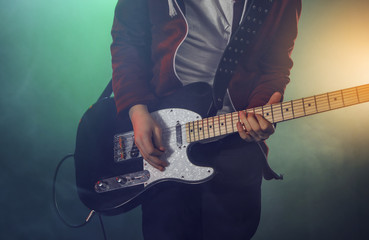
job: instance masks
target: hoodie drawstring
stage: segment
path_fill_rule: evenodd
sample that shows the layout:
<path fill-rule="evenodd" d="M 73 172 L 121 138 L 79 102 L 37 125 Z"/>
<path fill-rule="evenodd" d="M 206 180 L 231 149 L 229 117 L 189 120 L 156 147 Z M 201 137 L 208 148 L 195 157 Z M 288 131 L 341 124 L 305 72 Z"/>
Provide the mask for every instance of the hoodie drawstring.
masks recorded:
<path fill-rule="evenodd" d="M 173 1 L 175 0 L 168 0 L 169 12 L 169 16 L 173 18 L 173 17 L 177 15 L 177 13 L 174 7 Z"/>

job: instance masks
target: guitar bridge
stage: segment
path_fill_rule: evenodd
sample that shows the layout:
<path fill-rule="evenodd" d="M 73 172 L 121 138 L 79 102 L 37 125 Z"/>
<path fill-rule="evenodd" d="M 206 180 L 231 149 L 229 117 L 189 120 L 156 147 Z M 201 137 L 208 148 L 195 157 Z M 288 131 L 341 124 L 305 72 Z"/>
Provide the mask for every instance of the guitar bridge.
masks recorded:
<path fill-rule="evenodd" d="M 133 131 L 122 134 L 116 134 L 114 137 L 114 160 L 115 162 L 119 162 L 131 159 L 136 158 L 142 157 L 134 141 L 134 136 Z"/>

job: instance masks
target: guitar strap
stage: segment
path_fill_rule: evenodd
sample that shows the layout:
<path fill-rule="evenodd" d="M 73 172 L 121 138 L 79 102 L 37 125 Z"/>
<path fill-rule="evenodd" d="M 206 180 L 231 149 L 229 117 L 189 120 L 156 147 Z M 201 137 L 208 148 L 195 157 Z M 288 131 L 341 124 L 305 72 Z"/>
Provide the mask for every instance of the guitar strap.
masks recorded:
<path fill-rule="evenodd" d="M 255 43 L 255 37 L 263 24 L 273 4 L 273 0 L 248 0 L 247 5 L 246 13 L 241 23 L 233 35 L 224 53 L 218 66 L 217 72 L 214 79 L 213 90 L 213 100 L 208 112 L 208 116 L 215 116 L 218 110 L 220 110 L 223 106 L 223 100 L 230 81 L 239 62 L 240 57 L 248 52 Z M 267 161 L 267 146 L 263 143 L 258 143 L 262 153 L 264 154 L 263 175 L 266 180 L 275 179 L 283 179 L 283 175 L 279 175 L 271 169 Z"/>
<path fill-rule="evenodd" d="M 237 28 L 224 52 L 220 62 L 214 79 L 213 90 L 213 101 L 208 112 L 208 116 L 215 116 L 218 110 L 220 110 L 223 106 L 223 100 L 229 83 L 239 62 L 240 57 L 249 52 L 254 43 L 255 38 L 269 12 L 273 2 L 273 0 L 248 0 L 247 5 L 246 13 L 239 27 Z"/>

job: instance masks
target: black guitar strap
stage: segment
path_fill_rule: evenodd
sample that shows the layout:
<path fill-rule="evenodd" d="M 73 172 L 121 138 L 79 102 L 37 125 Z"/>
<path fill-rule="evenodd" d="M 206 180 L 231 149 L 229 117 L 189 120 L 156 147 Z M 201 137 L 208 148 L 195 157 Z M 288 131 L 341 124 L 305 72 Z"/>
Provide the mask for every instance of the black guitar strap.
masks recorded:
<path fill-rule="evenodd" d="M 273 2 L 273 0 L 249 0 L 245 15 L 240 25 L 233 35 L 224 53 L 218 66 L 213 85 L 213 102 L 208 112 L 208 116 L 214 116 L 223 106 L 223 101 L 228 85 L 239 62 L 239 58 L 250 50 L 254 43 L 256 34 L 260 29 L 265 19 L 269 12 Z"/>

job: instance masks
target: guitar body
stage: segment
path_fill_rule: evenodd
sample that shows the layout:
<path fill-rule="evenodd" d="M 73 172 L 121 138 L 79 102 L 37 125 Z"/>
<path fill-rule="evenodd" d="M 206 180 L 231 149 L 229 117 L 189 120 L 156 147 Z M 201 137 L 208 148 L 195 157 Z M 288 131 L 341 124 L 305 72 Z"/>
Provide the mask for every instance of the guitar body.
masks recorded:
<path fill-rule="evenodd" d="M 214 173 L 213 168 L 195 161 L 189 156 L 191 147 L 187 142 L 185 125 L 187 122 L 199 120 L 207 114 L 212 98 L 211 86 L 204 83 L 197 83 L 183 87 L 171 95 L 161 100 L 151 113 L 163 130 L 163 143 L 166 151 L 161 158 L 169 162 L 169 166 L 162 172 L 154 168 L 143 159 L 134 143 L 134 139 L 131 122 L 127 114 L 122 114 L 123 118 L 117 118 L 116 108 L 113 98 L 106 98 L 99 101 L 95 104 L 84 114 L 78 127 L 75 156 L 76 180 L 79 196 L 83 203 L 89 208 L 108 215 L 112 215 L 127 211 L 139 205 L 146 192 L 158 184 L 163 182 L 200 183 L 210 179 Z"/>

